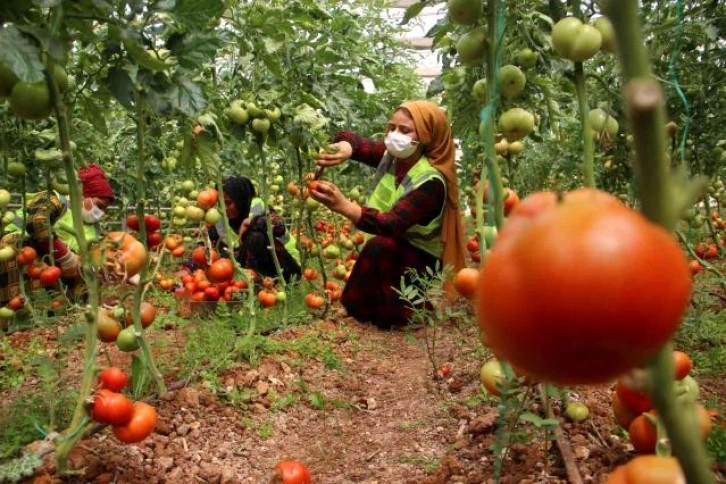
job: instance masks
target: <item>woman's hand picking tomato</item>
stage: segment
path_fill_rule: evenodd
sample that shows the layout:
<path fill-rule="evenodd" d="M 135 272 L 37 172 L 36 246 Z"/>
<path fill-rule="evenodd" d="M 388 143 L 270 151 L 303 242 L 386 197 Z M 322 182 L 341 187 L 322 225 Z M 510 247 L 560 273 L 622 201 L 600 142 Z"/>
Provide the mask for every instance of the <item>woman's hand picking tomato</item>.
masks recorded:
<path fill-rule="evenodd" d="M 559 384 L 585 384 L 606 382 L 642 363 L 668 341 L 677 328 L 688 303 L 692 284 L 686 259 L 678 244 L 671 235 L 607 193 L 591 189 L 581 189 L 565 194 L 560 202 L 552 192 L 536 193 L 526 198 L 513 210 L 481 272 L 478 302 L 478 317 L 480 326 L 495 354 L 538 379 Z"/>

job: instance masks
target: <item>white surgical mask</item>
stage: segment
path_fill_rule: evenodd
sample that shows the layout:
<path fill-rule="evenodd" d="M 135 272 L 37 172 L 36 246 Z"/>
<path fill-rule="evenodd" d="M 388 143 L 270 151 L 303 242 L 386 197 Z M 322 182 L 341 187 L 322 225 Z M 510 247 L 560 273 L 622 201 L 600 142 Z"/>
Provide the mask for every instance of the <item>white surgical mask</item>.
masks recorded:
<path fill-rule="evenodd" d="M 415 151 L 418 143 L 413 141 L 410 136 L 401 133 L 397 131 L 390 131 L 386 136 L 384 143 L 389 153 L 394 157 L 404 159 L 410 157 Z"/>
<path fill-rule="evenodd" d="M 85 223 L 89 224 L 93 224 L 98 222 L 102 219 L 105 214 L 104 211 L 94 204 L 90 210 L 82 206 L 82 218 Z"/>

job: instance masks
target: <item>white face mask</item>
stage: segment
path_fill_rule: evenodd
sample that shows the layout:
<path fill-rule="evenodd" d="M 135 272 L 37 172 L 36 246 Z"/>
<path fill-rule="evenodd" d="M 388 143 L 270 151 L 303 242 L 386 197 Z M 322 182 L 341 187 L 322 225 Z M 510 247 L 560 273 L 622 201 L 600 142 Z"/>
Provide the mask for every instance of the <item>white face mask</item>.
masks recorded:
<path fill-rule="evenodd" d="M 410 136 L 395 131 L 391 131 L 387 135 L 384 142 L 387 149 L 392 156 L 403 159 L 410 157 L 416 150 L 418 143 L 413 141 Z"/>
<path fill-rule="evenodd" d="M 105 214 L 104 211 L 94 204 L 90 210 L 82 206 L 82 218 L 85 223 L 89 224 L 93 224 L 98 222 L 102 219 Z"/>

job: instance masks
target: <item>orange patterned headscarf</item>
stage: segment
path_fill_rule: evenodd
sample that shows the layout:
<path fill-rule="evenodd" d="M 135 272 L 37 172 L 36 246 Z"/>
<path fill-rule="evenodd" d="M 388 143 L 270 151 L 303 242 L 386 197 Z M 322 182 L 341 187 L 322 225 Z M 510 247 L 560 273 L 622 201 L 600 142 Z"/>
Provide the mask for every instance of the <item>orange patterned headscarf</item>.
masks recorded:
<path fill-rule="evenodd" d="M 418 101 L 408 101 L 401 104 L 398 109 L 404 108 L 411 114 L 420 143 L 423 147 L 423 155 L 427 157 L 429 161 L 445 178 L 447 187 L 447 199 L 444 209 L 442 227 L 442 241 L 443 245 L 442 262 L 444 266 L 451 265 L 456 273 L 465 266 L 465 237 L 459 211 L 459 204 L 458 181 L 455 168 L 455 150 L 448 118 L 443 110 L 436 103 L 420 100 Z"/>

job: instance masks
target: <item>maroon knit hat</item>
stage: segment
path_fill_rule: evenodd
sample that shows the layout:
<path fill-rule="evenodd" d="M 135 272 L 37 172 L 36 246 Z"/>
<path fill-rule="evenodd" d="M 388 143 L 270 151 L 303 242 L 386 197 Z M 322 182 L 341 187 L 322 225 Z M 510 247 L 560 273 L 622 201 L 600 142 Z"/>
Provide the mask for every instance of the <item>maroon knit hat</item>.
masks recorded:
<path fill-rule="evenodd" d="M 95 164 L 89 164 L 88 166 L 78 168 L 78 174 L 79 178 L 82 183 L 84 197 L 89 197 L 113 199 L 114 197 L 114 193 L 112 188 L 105 176 L 103 169 L 99 166 Z"/>

